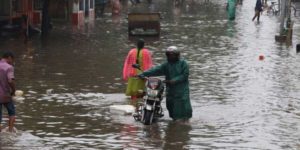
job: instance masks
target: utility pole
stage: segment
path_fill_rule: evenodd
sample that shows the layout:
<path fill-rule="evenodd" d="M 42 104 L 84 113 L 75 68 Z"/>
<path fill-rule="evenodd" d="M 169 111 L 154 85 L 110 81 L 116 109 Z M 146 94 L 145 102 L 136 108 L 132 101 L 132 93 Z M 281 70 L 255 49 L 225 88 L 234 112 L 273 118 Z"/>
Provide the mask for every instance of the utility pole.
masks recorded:
<path fill-rule="evenodd" d="M 287 4 L 286 6 L 286 0 L 279 0 L 281 1 L 280 10 L 281 14 L 280 19 L 280 35 L 283 35 L 284 33 L 284 25 L 287 12 L 286 14 L 286 8 Z"/>
<path fill-rule="evenodd" d="M 42 36 L 47 35 L 50 27 L 50 23 L 49 10 L 49 0 L 44 0 L 42 11 L 42 24 L 41 28 L 42 32 Z"/>
<path fill-rule="evenodd" d="M 292 40 L 293 26 L 293 22 L 291 20 L 291 0 L 278 0 L 278 1 L 280 8 L 280 28 L 279 35 L 275 35 L 275 40 L 278 42 L 286 42 L 287 45 L 290 45 Z"/>

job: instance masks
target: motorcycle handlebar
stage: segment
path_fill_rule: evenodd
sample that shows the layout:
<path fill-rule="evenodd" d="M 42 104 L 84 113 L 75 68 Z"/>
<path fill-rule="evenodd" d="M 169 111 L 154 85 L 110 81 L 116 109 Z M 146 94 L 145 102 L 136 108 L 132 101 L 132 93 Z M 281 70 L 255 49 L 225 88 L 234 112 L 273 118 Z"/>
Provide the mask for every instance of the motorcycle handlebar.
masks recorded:
<path fill-rule="evenodd" d="M 142 79 L 148 80 L 150 78 L 145 76 L 142 77 L 137 75 L 132 77 Z"/>
<path fill-rule="evenodd" d="M 152 77 L 142 76 L 142 77 L 137 75 L 132 77 L 142 79 L 146 80 L 150 80 L 148 79 Z M 166 80 L 162 80 L 161 79 L 162 83 L 166 84 L 168 81 Z"/>

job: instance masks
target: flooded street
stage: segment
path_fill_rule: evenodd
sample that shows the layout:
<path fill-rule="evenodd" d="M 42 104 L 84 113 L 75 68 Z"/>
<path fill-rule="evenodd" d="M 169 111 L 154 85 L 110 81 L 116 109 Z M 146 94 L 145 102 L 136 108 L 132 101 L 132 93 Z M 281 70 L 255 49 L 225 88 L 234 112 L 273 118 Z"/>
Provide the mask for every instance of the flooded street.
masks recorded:
<path fill-rule="evenodd" d="M 13 50 L 16 54 L 16 62 L 15 71 L 17 88 L 24 91 L 25 100 L 16 102 L 17 114 L 16 127 L 20 132 L 16 135 L 7 137 L 4 133 L 0 135 L 0 149 L 148 149 L 156 149 L 179 150 L 183 149 L 258 150 L 300 149 L 300 54 L 296 53 L 296 45 L 300 40 L 300 18 L 295 18 L 293 44 L 290 48 L 284 44 L 276 43 L 274 37 L 279 31 L 279 17 L 265 14 L 261 15 L 261 23 L 251 21 L 254 14 L 255 0 L 244 0 L 243 4 L 237 6 L 235 21 L 228 21 L 227 13 L 225 9 L 226 0 L 212 0 L 207 4 L 200 0 L 192 4 L 185 3 L 179 8 L 174 7 L 171 0 L 153 0 L 155 4 L 148 6 L 145 1 L 139 6 L 128 6 L 129 11 L 141 9 L 152 11 L 160 11 L 162 16 L 161 25 L 161 37 L 156 40 L 146 41 L 146 47 L 152 51 L 155 65 L 165 60 L 164 49 L 171 45 L 177 45 L 182 51 L 182 57 L 186 59 L 190 66 L 190 85 L 193 116 L 189 125 L 174 123 L 165 111 L 165 116 L 156 123 L 150 126 L 145 126 L 138 122 L 134 121 L 133 117 L 111 114 L 108 109 L 110 105 L 129 104 L 129 99 L 124 96 L 126 85 L 122 78 L 122 69 L 124 60 L 129 50 L 135 46 L 135 41 L 128 40 L 126 12 L 128 7 L 123 6 L 123 14 L 119 17 L 113 17 L 107 12 L 103 18 L 98 18 L 94 24 L 87 24 L 83 30 L 74 30 L 68 24 L 56 23 L 48 38 L 43 40 L 35 36 L 31 45 L 23 44 L 22 39 L 16 38 L 0 41 L 0 50 Z M 259 60 L 260 55 L 264 56 L 265 60 Z"/>

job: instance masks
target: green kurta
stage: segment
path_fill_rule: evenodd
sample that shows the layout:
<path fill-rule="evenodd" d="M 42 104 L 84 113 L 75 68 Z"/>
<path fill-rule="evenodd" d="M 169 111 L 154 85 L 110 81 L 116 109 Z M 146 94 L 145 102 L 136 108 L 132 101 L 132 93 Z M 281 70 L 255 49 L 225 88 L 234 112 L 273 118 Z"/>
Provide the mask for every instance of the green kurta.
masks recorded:
<path fill-rule="evenodd" d="M 127 96 L 138 96 L 142 94 L 137 91 L 139 90 L 144 90 L 145 88 L 145 81 L 142 79 L 141 79 L 134 77 L 129 77 L 128 80 L 127 89 L 126 87 L 126 92 L 125 92 Z M 143 66 L 143 62 L 142 49 L 139 53 L 138 60 L 139 58 L 139 65 L 142 66 Z M 138 75 L 139 74 L 141 74 L 139 73 L 143 72 L 138 69 L 136 69 Z"/>
<path fill-rule="evenodd" d="M 189 70 L 188 65 L 185 60 L 179 60 L 178 62 L 172 63 L 166 62 L 147 71 L 141 74 L 141 75 L 148 76 L 160 76 L 164 75 L 166 80 L 172 80 L 176 83 L 169 85 L 166 86 L 166 100 L 167 108 L 169 112 L 169 116 L 174 119 L 188 119 L 192 117 L 192 109 L 190 101 L 189 92 L 189 80 L 188 82 Z"/>

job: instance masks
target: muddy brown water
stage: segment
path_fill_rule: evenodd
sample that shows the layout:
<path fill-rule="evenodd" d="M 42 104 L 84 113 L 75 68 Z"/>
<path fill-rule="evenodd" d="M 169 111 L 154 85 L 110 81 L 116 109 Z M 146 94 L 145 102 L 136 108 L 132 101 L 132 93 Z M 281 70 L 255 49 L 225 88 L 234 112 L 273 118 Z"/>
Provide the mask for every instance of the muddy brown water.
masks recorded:
<path fill-rule="evenodd" d="M 0 134 L 0 147 L 4 149 L 172 149 L 240 149 L 253 149 L 266 150 L 291 149 L 295 150 L 300 148 L 300 101 L 299 97 L 300 81 L 300 56 L 296 53 L 295 46 L 300 40 L 298 18 L 293 18 L 296 22 L 294 28 L 293 44 L 289 47 L 274 41 L 274 36 L 278 33 L 279 27 L 278 17 L 263 13 L 259 25 L 256 21 L 252 22 L 254 1 L 244 0 L 243 5 L 237 5 L 236 21 L 228 21 L 225 8 L 225 1 L 211 1 L 207 4 L 200 0 L 190 5 L 188 1 L 176 9 L 170 0 L 154 1 L 154 5 L 148 5 L 144 3 L 139 6 L 123 6 L 123 14 L 119 17 L 111 17 L 109 12 L 91 24 L 86 24 L 83 29 L 72 29 L 68 24 L 56 22 L 54 28 L 47 39 L 41 40 L 37 37 L 33 38 L 32 45 L 23 45 L 21 38 L 12 38 L 0 41 L 0 50 L 10 49 L 16 53 L 16 64 L 15 69 L 17 88 L 25 92 L 25 101 L 16 101 L 17 111 L 17 118 L 16 125 L 20 134 L 12 135 Z M 146 40 L 146 47 L 152 51 L 155 65 L 165 60 L 163 50 L 170 45 L 177 45 L 181 50 L 182 57 L 188 61 L 190 68 L 190 81 L 191 99 L 194 112 L 190 124 L 184 125 L 172 122 L 167 113 L 156 123 L 150 126 L 145 126 L 136 121 L 130 116 L 114 115 L 110 113 L 108 107 L 117 104 L 129 104 L 128 99 L 123 95 L 126 85 L 121 79 L 123 62 L 129 49 L 134 47 L 135 43 L 128 39 L 126 11 L 160 11 L 162 15 L 161 26 L 161 38 L 152 40 Z M 265 60 L 259 60 L 260 55 L 264 56 Z"/>

